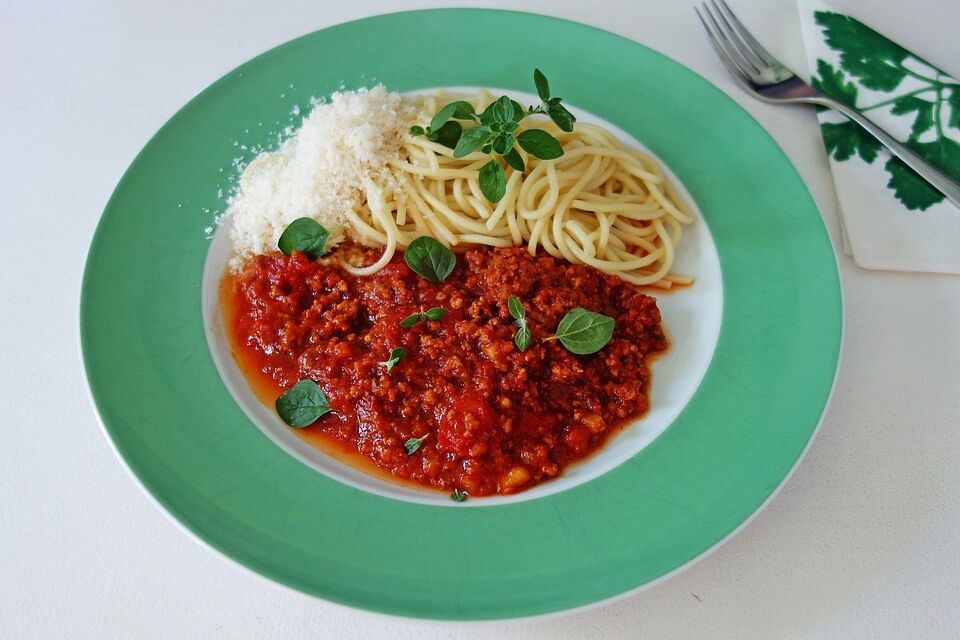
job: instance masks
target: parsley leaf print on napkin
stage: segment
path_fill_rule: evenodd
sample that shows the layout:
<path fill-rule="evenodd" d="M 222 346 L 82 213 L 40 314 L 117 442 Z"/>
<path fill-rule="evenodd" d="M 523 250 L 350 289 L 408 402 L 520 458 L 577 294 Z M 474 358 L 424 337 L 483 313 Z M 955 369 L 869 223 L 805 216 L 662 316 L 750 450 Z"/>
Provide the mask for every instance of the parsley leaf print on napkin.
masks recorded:
<path fill-rule="evenodd" d="M 814 16 L 823 33 L 826 44 L 839 54 L 839 68 L 822 59 L 817 59 L 817 71 L 812 80 L 813 86 L 863 112 L 881 108 L 909 123 L 910 132 L 904 144 L 954 178 L 960 180 L 960 91 L 960 84 L 942 72 L 861 23 L 847 16 L 829 11 L 816 11 Z M 853 121 L 823 123 L 821 127 L 827 152 L 837 161 L 848 161 L 856 155 L 869 164 L 878 157 L 882 145 Z M 898 159 L 891 156 L 883 166 L 890 176 L 887 186 L 907 209 L 922 211 L 944 200 L 944 196 Z M 882 99 L 868 102 L 861 99 L 861 88 L 883 95 Z"/>

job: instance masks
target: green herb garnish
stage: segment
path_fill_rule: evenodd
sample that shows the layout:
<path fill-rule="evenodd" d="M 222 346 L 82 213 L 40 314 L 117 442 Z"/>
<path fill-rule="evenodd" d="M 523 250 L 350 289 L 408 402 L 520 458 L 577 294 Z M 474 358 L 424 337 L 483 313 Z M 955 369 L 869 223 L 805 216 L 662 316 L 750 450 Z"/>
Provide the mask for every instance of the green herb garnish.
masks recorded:
<path fill-rule="evenodd" d="M 404 318 L 400 323 L 401 326 L 407 328 L 411 327 L 421 321 L 434 320 L 438 320 L 446 316 L 447 310 L 440 307 L 433 307 L 425 311 L 422 310 L 414 313 Z"/>
<path fill-rule="evenodd" d="M 458 502 L 463 502 L 468 498 L 467 493 L 462 491 L 458 489 L 456 489 L 451 493 L 450 497 L 453 501 Z"/>
<path fill-rule="evenodd" d="M 403 347 L 399 347 L 391 350 L 387 360 L 379 363 L 379 364 L 385 366 L 387 375 L 391 373 L 392 369 L 406 354 L 406 349 Z"/>
<path fill-rule="evenodd" d="M 478 181 L 481 190 L 486 198 L 491 202 L 499 202 L 505 194 L 506 188 L 506 183 L 504 170 L 502 165 L 498 161 L 494 159 L 485 164 L 479 171 Z"/>
<path fill-rule="evenodd" d="M 472 105 L 465 101 L 458 101 L 445 105 L 433 118 L 429 126 L 425 127 L 419 126 L 413 126 L 410 130 L 411 135 L 416 136 L 423 135 L 428 138 L 452 149 L 456 147 L 463 131 L 462 125 L 455 120 L 473 120 L 476 116 Z"/>
<path fill-rule="evenodd" d="M 517 136 L 516 140 L 523 149 L 530 154 L 542 159 L 553 159 L 558 158 L 563 155 L 563 150 L 559 142 L 553 136 L 546 132 L 538 129 L 529 129 L 522 132 Z"/>
<path fill-rule="evenodd" d="M 451 273 L 456 264 L 456 257 L 452 250 L 445 246 L 435 239 L 429 236 L 420 236 L 411 242 L 404 254 L 404 259 L 411 269 L 429 281 L 439 284 Z"/>
<path fill-rule="evenodd" d="M 308 426 L 325 414 L 331 411 L 328 401 L 322 389 L 312 380 L 305 379 L 299 381 L 279 397 L 275 403 L 275 408 L 280 418 L 291 427 L 300 428 Z"/>
<path fill-rule="evenodd" d="M 304 217 L 295 220 L 286 227 L 278 241 L 278 248 L 284 254 L 289 256 L 295 251 L 299 251 L 305 254 L 311 260 L 317 259 L 324 254 L 329 236 L 328 230 L 311 218 Z"/>
<path fill-rule="evenodd" d="M 525 167 L 523 160 L 518 151 L 514 147 L 507 152 L 507 153 L 502 156 L 506 163 L 515 170 L 522 171 L 526 168 Z"/>
<path fill-rule="evenodd" d="M 476 116 L 473 105 L 466 101 L 455 101 L 444 106 L 433 118 L 428 129 L 434 130 L 439 130 L 450 118 L 463 119 L 472 119 Z"/>
<path fill-rule="evenodd" d="M 456 146 L 462 134 L 463 130 L 462 125 L 458 122 L 454 120 L 450 120 L 432 134 L 434 140 L 439 143 L 452 149 Z"/>
<path fill-rule="evenodd" d="M 483 147 L 487 143 L 493 131 L 487 126 L 482 125 L 466 130 L 462 135 L 454 149 L 454 157 L 461 158 Z M 484 152 L 489 153 L 489 150 Z"/>
<path fill-rule="evenodd" d="M 550 93 L 548 81 L 544 75 L 539 69 L 534 69 L 534 80 L 538 96 L 544 101 L 548 101 L 550 97 Z"/>
<path fill-rule="evenodd" d="M 613 318 L 578 307 L 566 313 L 558 325 L 555 335 L 546 338 L 546 340 L 558 339 L 567 350 L 575 354 L 584 355 L 595 353 L 607 344 L 612 337 L 615 322 Z"/>
<path fill-rule="evenodd" d="M 458 101 L 447 104 L 434 116 L 427 127 L 415 126 L 410 129 L 413 136 L 423 135 L 453 149 L 454 158 L 462 158 L 478 150 L 483 153 L 499 155 L 508 166 L 517 171 L 525 171 L 525 163 L 516 148 L 517 144 L 526 152 L 542 160 L 556 159 L 563 155 L 562 145 L 552 135 L 542 129 L 528 129 L 515 136 L 519 124 L 525 117 L 538 114 L 547 115 L 562 131 L 571 132 L 576 118 L 561 104 L 562 98 L 550 96 L 549 82 L 539 69 L 534 69 L 534 82 L 542 104 L 525 108 L 507 96 L 501 96 L 489 105 L 478 115 L 470 104 L 464 101 Z M 499 202 L 505 194 L 506 180 L 503 164 L 495 157 L 480 169 L 478 182 L 484 195 L 491 203 Z M 477 125 L 466 129 L 456 120 L 471 121 Z"/>
<path fill-rule="evenodd" d="M 429 435 L 429 433 L 419 438 L 411 438 L 407 440 L 404 446 L 408 455 L 411 455 L 417 451 L 420 447 L 423 442 Z"/>
<path fill-rule="evenodd" d="M 514 323 L 518 329 L 514 339 L 514 343 L 520 351 L 525 351 L 528 347 L 532 339 L 531 333 L 526 316 L 524 304 L 516 297 L 512 295 L 508 297 L 508 309 L 510 314 L 514 319 Z"/>

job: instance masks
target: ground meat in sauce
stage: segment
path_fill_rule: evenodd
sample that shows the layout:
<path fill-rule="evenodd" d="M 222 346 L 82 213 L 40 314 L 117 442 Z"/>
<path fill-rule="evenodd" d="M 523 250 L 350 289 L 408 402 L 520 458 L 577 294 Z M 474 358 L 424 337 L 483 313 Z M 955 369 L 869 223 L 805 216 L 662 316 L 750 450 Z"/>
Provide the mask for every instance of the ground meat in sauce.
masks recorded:
<path fill-rule="evenodd" d="M 412 272 L 399 256 L 375 275 L 358 277 L 333 266 L 324 266 L 299 254 L 288 257 L 278 253 L 254 257 L 232 287 L 232 338 L 261 372 L 274 380 L 278 394 L 302 378 L 312 378 L 324 389 L 333 410 L 308 428 L 356 446 L 358 452 L 395 476 L 446 490 L 460 489 L 471 495 L 510 494 L 549 479 L 597 448 L 626 420 L 647 411 L 648 358 L 667 348 L 655 300 L 633 286 L 587 266 L 570 264 L 546 255 L 532 256 L 523 248 L 477 248 L 459 256 L 456 269 L 441 285 L 431 283 Z M 595 355 L 576 356 L 554 341 L 544 342 L 566 312 L 578 306 L 616 318 L 613 339 Z M 515 295 L 525 304 L 533 341 L 524 353 L 512 343 L 516 328 L 505 304 L 509 295 Z M 399 326 L 403 317 L 431 307 L 443 307 L 449 311 L 441 320 L 420 322 L 408 329 Z M 388 375 L 383 364 L 392 348 L 404 346 L 407 354 Z M 403 444 L 411 437 L 427 436 L 416 453 L 408 455 Z"/>

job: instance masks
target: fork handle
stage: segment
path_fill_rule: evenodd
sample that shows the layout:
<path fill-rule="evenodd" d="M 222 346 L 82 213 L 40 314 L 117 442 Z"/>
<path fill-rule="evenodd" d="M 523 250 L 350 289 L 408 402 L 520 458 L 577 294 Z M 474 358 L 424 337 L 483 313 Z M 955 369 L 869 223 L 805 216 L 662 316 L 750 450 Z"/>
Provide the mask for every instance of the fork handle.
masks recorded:
<path fill-rule="evenodd" d="M 863 127 L 876 138 L 896 156 L 943 194 L 956 206 L 960 209 L 960 183 L 905 146 L 860 112 L 825 95 L 814 97 L 811 101 L 836 110 Z"/>

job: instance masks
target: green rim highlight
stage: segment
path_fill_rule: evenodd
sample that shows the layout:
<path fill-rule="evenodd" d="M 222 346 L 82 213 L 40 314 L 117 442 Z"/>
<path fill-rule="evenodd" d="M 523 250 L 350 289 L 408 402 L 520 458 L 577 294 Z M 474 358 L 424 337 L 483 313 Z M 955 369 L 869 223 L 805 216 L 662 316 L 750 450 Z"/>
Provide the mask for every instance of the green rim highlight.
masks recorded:
<path fill-rule="evenodd" d="M 776 489 L 803 453 L 825 407 L 836 369 L 841 335 L 841 296 L 832 248 L 818 211 L 796 171 L 766 132 L 743 110 L 695 73 L 639 44 L 583 25 L 536 15 L 484 10 L 430 10 L 373 17 L 316 32 L 273 49 L 232 71 L 188 103 L 149 142 L 120 181 L 103 214 L 89 253 L 82 289 L 80 322 L 83 357 L 94 403 L 117 450 L 146 489 L 189 530 L 234 560 L 283 584 L 342 604 L 405 616 L 451 619 L 491 619 L 542 614 L 590 604 L 648 583 L 703 554 L 751 516 Z M 271 144 L 267 123 L 285 122 L 295 97 L 304 109 L 308 96 L 383 82 L 394 91 L 469 85 L 528 90 L 530 68 L 549 67 L 549 77 L 569 103 L 599 115 L 640 139 L 676 173 L 697 201 L 716 241 L 723 276 L 724 314 L 716 353 L 702 384 L 684 411 L 659 438 L 626 463 L 593 481 L 545 498 L 496 507 L 450 509 L 396 501 L 352 489 L 309 469 L 271 443 L 236 407 L 210 360 L 201 317 L 200 285 L 208 243 L 202 231 L 211 221 L 199 211 L 222 209 L 217 193 L 238 150 L 232 142 Z"/>

